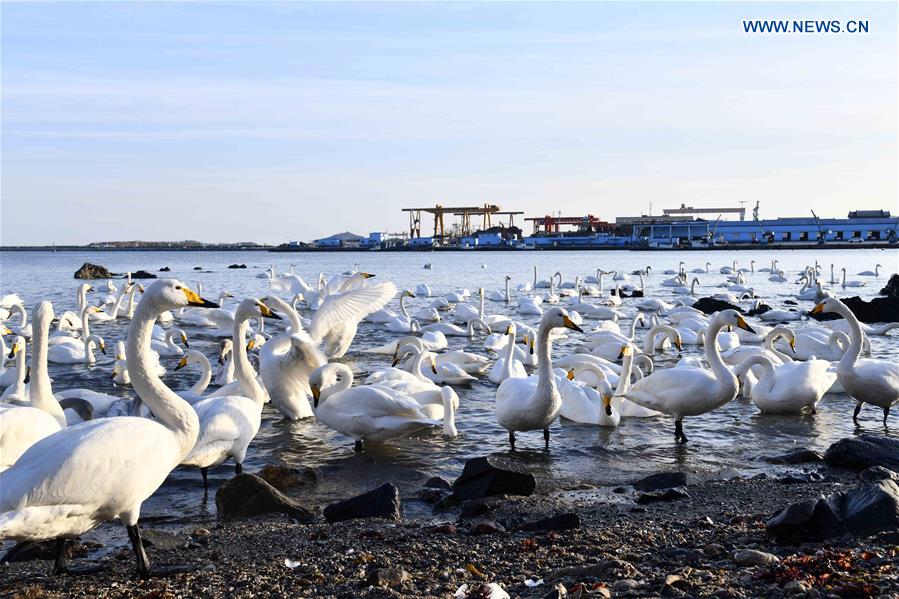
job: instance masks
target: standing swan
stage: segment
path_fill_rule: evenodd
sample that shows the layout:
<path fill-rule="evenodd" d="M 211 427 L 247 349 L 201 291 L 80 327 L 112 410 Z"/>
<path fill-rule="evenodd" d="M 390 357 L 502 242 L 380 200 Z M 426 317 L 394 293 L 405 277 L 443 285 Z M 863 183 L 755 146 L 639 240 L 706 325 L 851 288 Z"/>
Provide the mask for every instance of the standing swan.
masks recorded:
<path fill-rule="evenodd" d="M 0 408 L 0 471 L 15 464 L 24 453 L 36 443 L 66 427 L 66 420 L 64 412 L 52 392 L 47 363 L 47 339 L 51 322 L 54 317 L 52 305 L 45 300 L 36 305 L 33 311 L 34 320 L 32 346 L 32 368 L 29 392 L 31 406 L 12 406 Z M 0 509 L 0 539 L 2 536 L 2 513 L 6 509 Z M 5 497 L 5 489 L 0 484 L 0 497 Z M 0 508 L 4 504 L 0 500 Z"/>
<path fill-rule="evenodd" d="M 542 429 L 547 450 L 550 436 L 549 427 L 559 413 L 561 406 L 561 398 L 555 382 L 551 358 L 551 346 L 549 337 L 552 330 L 558 328 L 567 328 L 583 333 L 581 328 L 574 323 L 566 310 L 559 307 L 552 307 L 542 317 L 536 336 L 536 348 L 538 356 L 537 376 L 525 378 L 509 378 L 502 382 L 496 392 L 495 411 L 499 424 L 509 432 L 510 447 L 515 450 L 515 432 Z"/>
<path fill-rule="evenodd" d="M 857 424 L 860 411 L 864 402 L 882 407 L 884 415 L 883 421 L 885 426 L 891 406 L 899 402 L 899 364 L 890 361 L 871 359 L 859 359 L 862 348 L 863 335 L 858 319 L 846 305 L 836 298 L 827 298 L 815 306 L 810 314 L 827 313 L 835 313 L 841 315 L 848 322 L 850 333 L 850 344 L 837 365 L 837 377 L 844 390 L 857 401 L 852 420 Z"/>
<path fill-rule="evenodd" d="M 157 420 L 137 417 L 120 417 L 89 421 L 53 434 L 32 446 L 12 468 L 0 474 L 0 539 L 29 540 L 57 539 L 56 573 L 66 573 L 65 540 L 88 532 L 103 522 L 117 518 L 125 524 L 136 555 L 139 576 L 149 577 L 150 569 L 138 526 L 141 504 L 154 493 L 195 444 L 199 428 L 198 418 L 192 407 L 180 398 L 151 371 L 150 342 L 153 323 L 161 312 L 184 306 L 217 307 L 174 279 L 161 279 L 148 288 L 130 325 L 127 345 L 132 383 L 140 398 L 152 411 Z"/>
<path fill-rule="evenodd" d="M 735 326 L 753 333 L 755 332 L 735 310 L 725 310 L 718 313 L 711 321 L 705 333 L 705 354 L 711 370 L 695 368 L 674 368 L 658 371 L 636 382 L 624 393 L 624 397 L 644 407 L 670 415 L 675 418 L 675 442 L 688 442 L 682 427 L 682 419 L 686 416 L 695 416 L 711 411 L 728 403 L 735 398 L 738 390 L 738 379 L 722 360 L 716 341 L 719 332 L 726 326 Z"/>

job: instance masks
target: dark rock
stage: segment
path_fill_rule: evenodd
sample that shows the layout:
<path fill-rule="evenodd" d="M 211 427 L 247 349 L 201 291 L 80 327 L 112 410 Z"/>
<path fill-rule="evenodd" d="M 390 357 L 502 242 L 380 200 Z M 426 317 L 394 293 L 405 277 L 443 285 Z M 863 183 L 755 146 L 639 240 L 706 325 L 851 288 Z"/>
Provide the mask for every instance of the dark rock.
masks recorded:
<path fill-rule="evenodd" d="M 74 279 L 94 279 L 111 278 L 111 273 L 103 266 L 93 264 L 86 262 L 74 273 Z"/>
<path fill-rule="evenodd" d="M 469 459 L 466 463 L 462 473 L 453 484 L 453 494 L 447 499 L 452 503 L 457 503 L 465 500 L 503 494 L 529 496 L 533 494 L 536 487 L 536 481 L 533 475 L 519 462 L 509 458 L 497 456 L 488 456 Z"/>
<path fill-rule="evenodd" d="M 549 581 L 568 579 L 579 581 L 587 578 L 604 579 L 628 579 L 641 578 L 643 574 L 629 562 L 615 558 L 596 563 L 582 566 L 563 567 L 552 572 L 545 578 Z"/>
<path fill-rule="evenodd" d="M 794 300 L 788 299 L 786 299 L 782 302 L 786 305 L 797 306 L 798 304 L 798 302 Z"/>
<path fill-rule="evenodd" d="M 284 491 L 291 488 L 303 486 L 308 486 L 317 483 L 318 479 L 317 475 L 314 469 L 307 467 L 300 469 L 270 464 L 268 464 L 259 471 L 258 476 L 280 491 Z"/>
<path fill-rule="evenodd" d="M 389 482 L 373 490 L 347 500 L 329 505 L 324 510 L 325 519 L 330 523 L 359 518 L 383 518 L 394 521 L 399 521 L 402 517 L 402 507 L 398 489 Z"/>
<path fill-rule="evenodd" d="M 159 272 L 169 272 L 171 271 L 170 267 L 166 266 L 163 267 L 159 269 Z"/>
<path fill-rule="evenodd" d="M 248 265 L 244 264 L 232 264 L 227 267 L 229 269 L 246 269 Z"/>
<path fill-rule="evenodd" d="M 179 535 L 171 533 L 167 531 L 156 529 L 142 529 L 141 532 L 142 539 L 145 545 L 150 547 L 154 547 L 158 549 L 168 551 L 177 549 L 187 547 L 188 543 L 188 539 Z"/>
<path fill-rule="evenodd" d="M 824 454 L 824 459 L 827 465 L 857 470 L 862 470 L 872 466 L 880 466 L 894 470 L 899 470 L 899 440 L 877 435 L 864 434 L 858 437 L 851 437 L 842 439 L 831 445 Z"/>
<path fill-rule="evenodd" d="M 581 521 L 579 515 L 575 513 L 563 513 L 554 516 L 522 524 L 518 530 L 531 531 L 555 531 L 575 529 L 580 527 Z"/>
<path fill-rule="evenodd" d="M 814 482 L 819 482 L 824 480 L 823 476 L 814 472 L 808 473 L 801 472 L 797 473 L 790 473 L 776 480 L 778 482 L 784 484 L 792 484 Z"/>
<path fill-rule="evenodd" d="M 797 541 L 822 540 L 848 533 L 860 536 L 867 536 L 899 528 L 899 487 L 893 480 L 884 480 L 877 483 L 866 484 L 846 492 L 839 492 L 823 498 L 796 503 L 774 514 L 767 522 L 768 535 L 780 541 Z"/>
<path fill-rule="evenodd" d="M 434 476 L 430 478 L 425 482 L 424 486 L 428 488 L 446 490 L 452 490 L 452 484 L 446 480 L 441 477 Z"/>
<path fill-rule="evenodd" d="M 733 556 L 734 563 L 741 566 L 761 566 L 778 564 L 781 560 L 778 556 L 765 552 L 749 549 L 743 549 L 735 552 Z"/>
<path fill-rule="evenodd" d="M 202 267 L 198 266 L 193 267 L 194 272 L 195 271 L 199 271 L 202 270 Z"/>
<path fill-rule="evenodd" d="M 859 477 L 862 482 L 877 482 L 888 479 L 899 483 L 899 474 L 890 469 L 879 466 L 872 466 L 861 472 Z"/>
<path fill-rule="evenodd" d="M 743 314 L 744 310 L 738 306 L 731 304 L 728 302 L 708 297 L 704 297 L 696 301 L 693 305 L 694 308 L 699 310 L 708 315 L 717 312 L 728 309 L 736 310 L 739 313 Z"/>
<path fill-rule="evenodd" d="M 440 502 L 444 498 L 445 494 L 443 491 L 437 489 L 429 488 L 424 488 L 419 490 L 418 495 L 419 499 L 426 503 L 431 503 L 431 504 Z"/>
<path fill-rule="evenodd" d="M 375 570 L 370 573 L 367 581 L 369 585 L 377 587 L 394 587 L 412 579 L 411 575 L 403 569 L 399 567 L 389 567 Z"/>
<path fill-rule="evenodd" d="M 6 552 L 0 559 L 0 564 L 38 560 L 54 560 L 56 555 L 56 540 L 47 540 L 45 541 L 25 541 L 17 543 Z M 66 545 L 66 557 L 71 559 L 85 557 L 90 551 L 104 547 L 101 543 L 93 541 L 69 541 Z"/>
<path fill-rule="evenodd" d="M 429 532 L 436 534 L 453 534 L 457 533 L 457 527 L 451 523 L 447 522 L 442 524 L 436 525 L 430 528 Z"/>
<path fill-rule="evenodd" d="M 472 525 L 469 530 L 472 535 L 480 535 L 495 534 L 505 532 L 505 528 L 496 522 L 491 520 L 483 520 Z"/>
<path fill-rule="evenodd" d="M 840 299 L 860 321 L 866 323 L 899 322 L 899 297 L 890 296 L 874 298 L 870 301 L 866 301 L 858 296 Z M 809 315 L 818 321 L 837 320 L 843 317 L 833 313 L 820 313 Z"/>
<path fill-rule="evenodd" d="M 785 454 L 763 457 L 764 461 L 773 464 L 795 464 L 815 462 L 820 462 L 824 460 L 821 454 L 816 451 L 805 449 L 800 449 Z"/>
<path fill-rule="evenodd" d="M 662 501 L 671 501 L 683 498 L 689 498 L 690 496 L 684 487 L 676 487 L 663 490 L 643 493 L 638 493 L 636 500 L 637 504 L 644 504 Z"/>
<path fill-rule="evenodd" d="M 144 270 L 140 270 L 131 273 L 131 279 L 156 279 L 157 275 Z"/>
<path fill-rule="evenodd" d="M 460 514 L 460 519 L 466 519 L 471 518 L 485 514 L 491 510 L 491 506 L 487 504 L 487 502 L 481 499 L 482 500 L 472 500 L 464 502 L 461 507 Z"/>
<path fill-rule="evenodd" d="M 263 515 L 273 513 L 282 513 L 292 517 L 302 522 L 310 522 L 313 514 L 286 496 L 262 479 L 254 475 L 245 473 L 234 477 L 222 485 L 216 493 L 216 506 L 219 517 L 226 518 L 246 517 Z"/>
<path fill-rule="evenodd" d="M 643 492 L 647 492 L 685 486 L 687 482 L 686 474 L 679 472 L 667 472 L 650 475 L 631 484 L 638 491 Z"/>
<path fill-rule="evenodd" d="M 899 274 L 892 274 L 889 279 L 887 284 L 879 292 L 880 295 L 884 295 L 890 297 L 899 298 Z"/>

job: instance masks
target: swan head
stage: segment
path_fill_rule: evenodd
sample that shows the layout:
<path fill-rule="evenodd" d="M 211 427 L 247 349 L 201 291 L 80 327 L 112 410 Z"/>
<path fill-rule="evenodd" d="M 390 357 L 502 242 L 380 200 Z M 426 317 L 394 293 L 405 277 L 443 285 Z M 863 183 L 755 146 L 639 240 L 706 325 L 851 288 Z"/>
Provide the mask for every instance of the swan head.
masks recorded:
<path fill-rule="evenodd" d="M 722 325 L 732 327 L 737 327 L 755 335 L 756 332 L 735 309 L 722 310 L 718 315 L 717 318 Z"/>
<path fill-rule="evenodd" d="M 26 346 L 25 343 L 25 339 L 21 336 L 17 336 L 14 342 L 8 355 L 8 358 L 11 359 L 19 352 L 24 350 Z"/>
<path fill-rule="evenodd" d="M 219 308 L 218 304 L 205 299 L 177 279 L 159 279 L 145 290 L 144 298 L 154 309 L 160 312 L 190 306 L 209 308 Z"/>
<path fill-rule="evenodd" d="M 203 353 L 197 350 L 190 350 L 182 357 L 177 365 L 174 369 L 176 371 L 186 367 L 187 366 L 193 364 L 200 364 L 206 359 Z"/>
<path fill-rule="evenodd" d="M 13 333 L 12 330 L 5 326 L 1 325 L 0 326 L 0 335 L 9 335 Z"/>
<path fill-rule="evenodd" d="M 552 307 L 544 315 L 540 324 L 553 328 L 567 328 L 579 332 L 584 332 L 572 319 L 568 311 L 560 307 Z"/>
<path fill-rule="evenodd" d="M 402 298 L 403 297 L 415 298 L 416 297 L 412 292 L 408 290 L 404 290 L 402 294 Z"/>
<path fill-rule="evenodd" d="M 230 339 L 224 339 L 221 344 L 220 354 L 218 360 L 218 364 L 224 364 L 228 356 L 233 350 L 233 341 Z"/>
<path fill-rule="evenodd" d="M 825 298 L 820 302 L 811 310 L 810 314 L 833 313 L 839 313 L 846 306 L 836 298 Z"/>
<path fill-rule="evenodd" d="M 256 298 L 247 298 L 242 300 L 235 312 L 234 320 L 237 322 L 261 317 L 264 318 L 270 318 L 280 320 L 280 316 L 274 312 L 265 304 L 260 300 Z"/>
<path fill-rule="evenodd" d="M 84 341 L 89 342 L 93 342 L 99 348 L 101 352 L 105 355 L 107 354 L 105 342 L 103 338 L 99 336 L 95 335 L 91 335 Z"/>
<path fill-rule="evenodd" d="M 348 371 L 352 374 L 347 367 L 341 364 L 332 363 L 330 364 L 325 364 L 317 368 L 310 374 L 309 381 L 309 385 L 313 400 L 313 407 L 318 408 L 320 403 L 326 399 L 326 394 L 323 398 L 322 390 L 327 389 L 336 383 L 339 377 L 343 374 L 344 370 Z"/>

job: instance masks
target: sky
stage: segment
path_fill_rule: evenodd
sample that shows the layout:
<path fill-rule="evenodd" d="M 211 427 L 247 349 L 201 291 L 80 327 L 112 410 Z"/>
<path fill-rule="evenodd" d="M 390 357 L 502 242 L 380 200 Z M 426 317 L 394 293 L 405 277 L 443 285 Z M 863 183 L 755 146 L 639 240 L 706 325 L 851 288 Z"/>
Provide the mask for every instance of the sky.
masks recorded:
<path fill-rule="evenodd" d="M 593 214 L 607 220 L 681 205 L 711 207 L 760 204 L 760 216 L 844 216 L 851 209 L 887 209 L 897 212 L 897 3 L 287 3 L 2 2 L 0 20 L 0 244 L 67 244 L 128 239 L 280 242 L 311 239 L 339 232 L 403 231 L 409 226 L 401 207 L 497 205 L 532 216 Z M 745 34 L 742 19 L 799 19 L 869 20 L 869 34 Z"/>

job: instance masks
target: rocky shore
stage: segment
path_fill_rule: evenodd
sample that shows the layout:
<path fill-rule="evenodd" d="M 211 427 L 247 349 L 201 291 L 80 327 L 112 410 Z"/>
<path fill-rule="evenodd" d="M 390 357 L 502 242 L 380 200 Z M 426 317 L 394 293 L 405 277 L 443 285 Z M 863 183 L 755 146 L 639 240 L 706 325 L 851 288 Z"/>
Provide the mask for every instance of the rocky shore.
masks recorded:
<path fill-rule="evenodd" d="M 611 491 L 584 486 L 546 491 L 546 481 L 539 481 L 536 494 L 514 495 L 528 490 L 527 474 L 506 458 L 482 458 L 453 485 L 430 479 L 415 497 L 399 497 L 388 483 L 369 496 L 326 507 L 294 510 L 289 476 L 269 471 L 267 479 L 285 490 L 284 496 L 255 477 L 245 478 L 216 499 L 225 503 L 244 493 L 272 508 L 270 514 L 227 518 L 208 528 L 156 531 L 145 525 L 148 553 L 155 566 L 187 565 L 188 572 L 142 581 L 135 578 L 133 557 L 122 532 L 122 547 L 97 561 L 109 569 L 93 576 L 53 576 L 50 548 L 28 547 L 21 557 L 29 558 L 0 566 L 0 597 L 497 597 L 899 597 L 899 477 L 893 469 L 899 459 L 899 440 L 868 436 L 838 442 L 823 456 L 805 450 L 768 458 L 778 465 L 776 474 L 692 483 L 689 476 L 676 472 L 662 473 Z M 402 502 L 426 502 L 434 507 L 434 516 L 426 519 L 403 518 Z M 75 562 L 92 559 L 90 544 L 71 543 Z"/>

